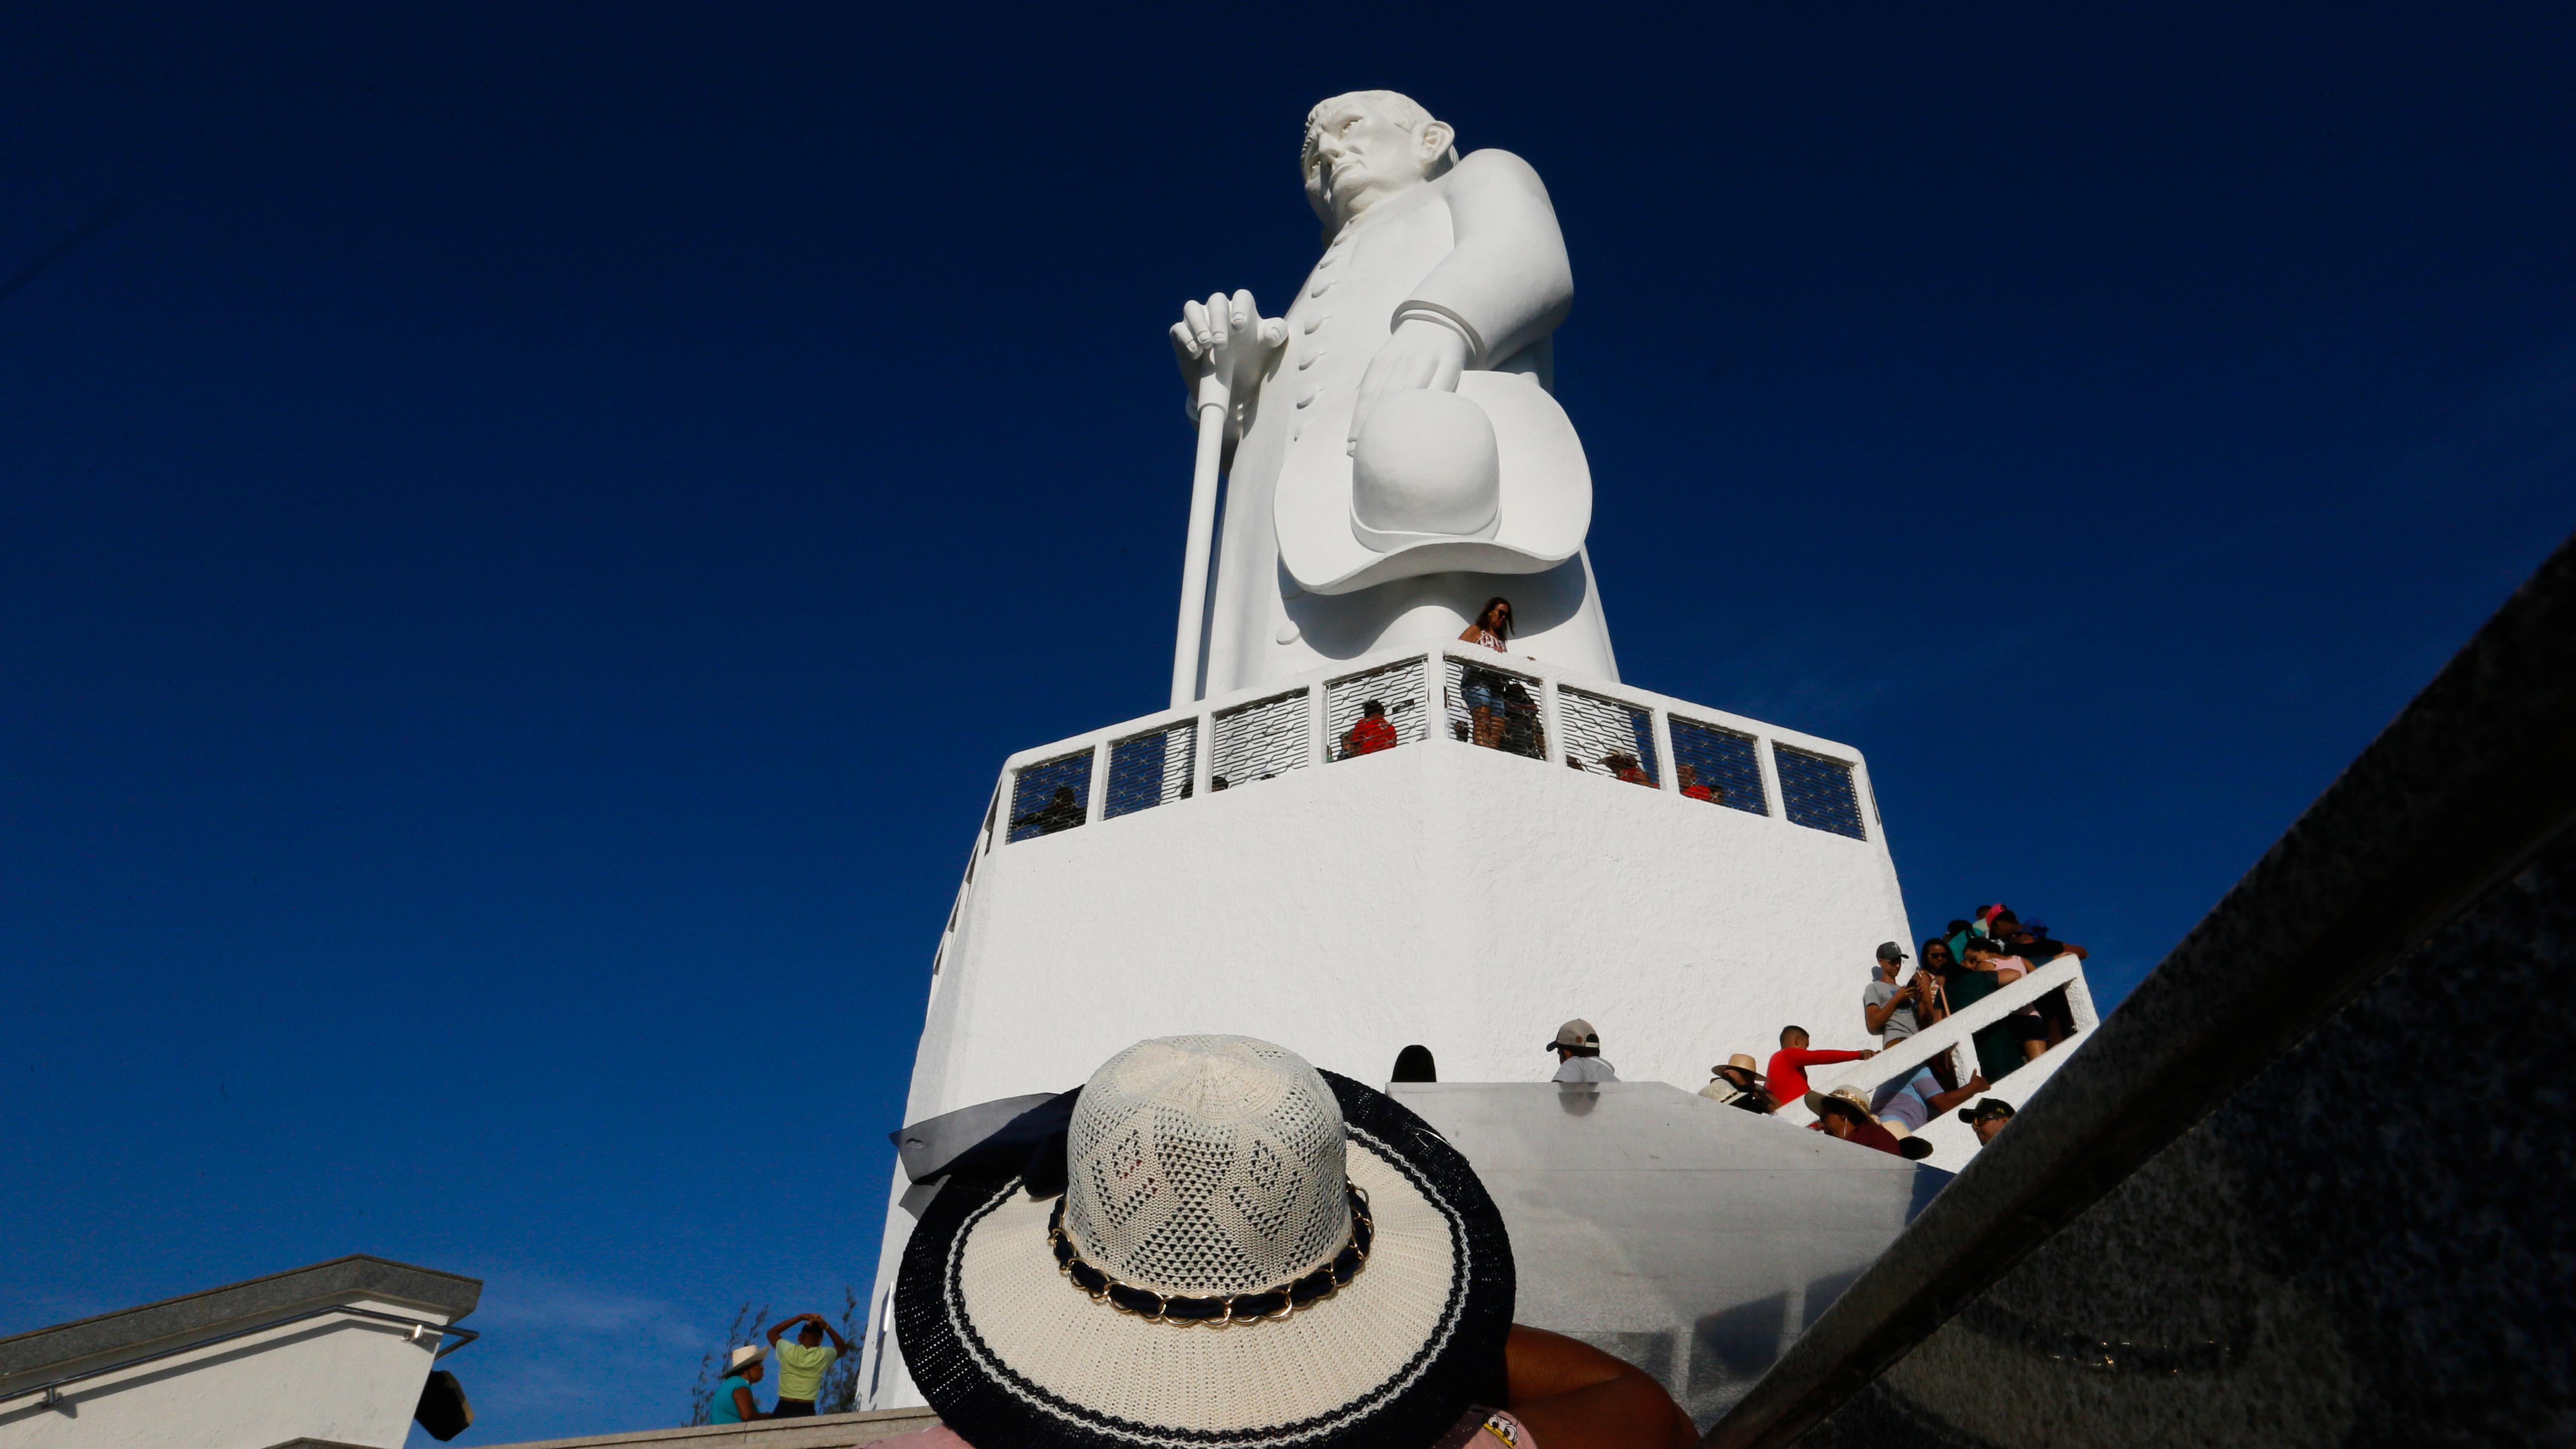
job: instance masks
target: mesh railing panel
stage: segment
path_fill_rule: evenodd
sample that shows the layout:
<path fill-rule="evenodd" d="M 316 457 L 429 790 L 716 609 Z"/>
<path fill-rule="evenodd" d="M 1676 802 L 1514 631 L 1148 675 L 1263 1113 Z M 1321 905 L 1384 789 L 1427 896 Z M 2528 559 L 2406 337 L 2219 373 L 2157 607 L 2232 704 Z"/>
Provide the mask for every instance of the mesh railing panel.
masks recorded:
<path fill-rule="evenodd" d="M 1192 793 L 1196 725 L 1193 720 L 1111 744 L 1109 770 L 1104 795 L 1104 818 L 1115 818 L 1187 797 Z"/>
<path fill-rule="evenodd" d="M 1669 727 L 1679 789 L 1687 798 L 1702 799 L 1752 813 L 1768 815 L 1768 805 L 1755 739 L 1748 734 L 1671 715 Z"/>
<path fill-rule="evenodd" d="M 1444 655 L 1444 720 L 1452 738 L 1537 759 L 1546 757 L 1546 742 L 1539 706 L 1542 690 L 1538 680 L 1507 670 Z"/>
<path fill-rule="evenodd" d="M 1214 716 L 1211 789 L 1220 790 L 1267 778 L 1308 763 L 1309 720 L 1307 691 L 1301 690 L 1233 708 Z"/>
<path fill-rule="evenodd" d="M 1791 822 L 1857 839 L 1867 839 L 1858 811 L 1852 764 L 1781 745 L 1774 741 L 1773 754 L 1783 796 L 1784 813 Z"/>
<path fill-rule="evenodd" d="M 1661 777 L 1650 710 L 1586 692 L 1562 687 L 1558 691 L 1560 727 L 1564 734 L 1566 761 L 1585 771 L 1648 786 L 1659 786 Z"/>
<path fill-rule="evenodd" d="M 1085 822 L 1093 759 L 1090 749 L 1020 768 L 1015 776 L 1008 841 L 1016 842 L 1077 827 Z"/>
<path fill-rule="evenodd" d="M 1426 736 L 1428 712 L 1424 706 L 1424 660 L 1416 659 L 1384 666 L 1328 684 L 1326 704 L 1331 759 L 1341 760 L 1421 741 Z M 1367 706 L 1377 704 L 1380 713 L 1371 717 Z M 1362 722 L 1375 718 L 1383 724 L 1367 725 Z"/>

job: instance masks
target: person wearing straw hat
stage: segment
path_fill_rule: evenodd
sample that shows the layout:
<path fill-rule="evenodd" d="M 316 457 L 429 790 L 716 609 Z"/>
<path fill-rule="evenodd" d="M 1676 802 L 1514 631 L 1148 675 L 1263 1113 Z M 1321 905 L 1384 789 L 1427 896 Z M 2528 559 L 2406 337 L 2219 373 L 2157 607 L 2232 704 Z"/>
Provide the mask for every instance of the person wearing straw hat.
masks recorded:
<path fill-rule="evenodd" d="M 1832 1137 L 1893 1155 L 1908 1156 L 1898 1137 L 1879 1122 L 1868 1110 L 1868 1099 L 1856 1086 L 1835 1087 L 1830 1093 L 1806 1092 L 1803 1101 L 1816 1114 L 1818 1127 Z M 1928 1146 L 1920 1151 L 1928 1156 Z"/>
<path fill-rule="evenodd" d="M 710 1424 L 745 1423 L 763 1420 L 771 1416 L 759 1409 L 751 1387 L 764 1377 L 767 1348 L 762 1344 L 736 1346 L 728 1356 L 727 1375 L 716 1387 L 710 1405 Z"/>
<path fill-rule="evenodd" d="M 1757 1062 L 1750 1054 L 1732 1054 L 1725 1064 L 1712 1068 L 1713 1080 L 1699 1091 L 1699 1096 L 1756 1113 L 1768 1114 L 1774 1106 L 1761 1089 Z"/>
<path fill-rule="evenodd" d="M 1465 1159 L 1417 1116 L 1379 1091 L 1315 1068 L 1287 1049 L 1249 1037 L 1206 1035 L 1145 1040 L 1113 1056 L 1080 1090 L 1035 1109 L 959 1160 L 911 1235 L 898 1276 L 893 1320 L 905 1362 L 943 1427 L 885 1443 L 885 1449 L 1153 1449 L 1197 1443 L 1239 1449 L 1459 1449 L 1459 1445 L 1687 1449 L 1698 1438 L 1688 1418 L 1644 1372 L 1578 1342 L 1512 1324 L 1515 1272 L 1503 1219 Z"/>

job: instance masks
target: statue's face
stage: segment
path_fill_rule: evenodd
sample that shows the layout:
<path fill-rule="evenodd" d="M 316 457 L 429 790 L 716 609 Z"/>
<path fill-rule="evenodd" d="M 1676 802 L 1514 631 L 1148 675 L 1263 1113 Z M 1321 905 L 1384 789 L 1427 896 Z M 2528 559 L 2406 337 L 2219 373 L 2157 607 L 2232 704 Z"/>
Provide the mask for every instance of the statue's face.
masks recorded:
<path fill-rule="evenodd" d="M 1437 121 L 1409 130 L 1380 108 L 1355 94 L 1324 103 L 1309 123 L 1302 162 L 1308 192 L 1336 223 L 1346 223 L 1366 209 L 1425 181 L 1452 142 L 1450 127 Z"/>

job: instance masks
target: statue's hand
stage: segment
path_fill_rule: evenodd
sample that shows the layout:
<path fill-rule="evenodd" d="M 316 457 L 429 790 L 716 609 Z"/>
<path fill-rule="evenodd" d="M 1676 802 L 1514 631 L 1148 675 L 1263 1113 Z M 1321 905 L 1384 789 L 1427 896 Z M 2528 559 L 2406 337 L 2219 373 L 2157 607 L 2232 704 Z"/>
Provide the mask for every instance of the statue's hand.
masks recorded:
<path fill-rule="evenodd" d="M 1467 357 L 1467 342 L 1458 332 L 1436 322 L 1415 318 L 1400 323 L 1368 364 L 1361 381 L 1348 440 L 1354 447 L 1360 432 L 1379 402 L 1393 393 L 1421 389 L 1455 391 Z"/>
<path fill-rule="evenodd" d="M 1206 405 L 1227 405 L 1231 423 L 1238 431 L 1247 418 L 1261 381 L 1288 341 L 1285 321 L 1261 318 L 1254 296 L 1246 289 L 1228 298 L 1220 292 L 1203 302 L 1185 302 L 1183 320 L 1171 329 L 1170 337 L 1185 385 L 1192 390 L 1192 415 Z"/>

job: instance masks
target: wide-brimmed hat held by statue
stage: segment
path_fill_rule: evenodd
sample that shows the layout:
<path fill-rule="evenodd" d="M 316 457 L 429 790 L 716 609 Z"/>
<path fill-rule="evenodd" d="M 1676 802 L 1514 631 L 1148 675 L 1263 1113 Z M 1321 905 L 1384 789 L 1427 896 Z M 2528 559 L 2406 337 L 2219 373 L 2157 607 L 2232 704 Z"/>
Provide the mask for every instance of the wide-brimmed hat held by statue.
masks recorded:
<path fill-rule="evenodd" d="M 1340 594 L 1401 578 L 1455 571 L 1500 574 L 1542 573 L 1572 558 L 1584 542 L 1592 512 L 1592 482 L 1582 444 L 1562 407 L 1531 372 L 1469 371 L 1459 376 L 1455 391 L 1424 389 L 1395 393 L 1376 406 L 1352 443 L 1343 443 L 1359 395 L 1347 390 L 1325 395 L 1284 463 L 1274 504 L 1282 562 L 1303 588 L 1319 594 Z"/>
<path fill-rule="evenodd" d="M 1421 1119 L 1386 1096 L 1252 1037 L 1192 1036 L 1146 1040 L 1116 1055 L 1072 1098 L 1061 1134 L 1004 1131 L 1019 1161 L 961 1161 L 910 1237 L 896 1293 L 895 1324 L 911 1377 L 948 1426 L 970 1443 L 1052 1449 L 1104 1447 L 1430 1445 L 1473 1404 L 1496 1404 L 1516 1285 L 1503 1220 L 1467 1162 Z"/>

